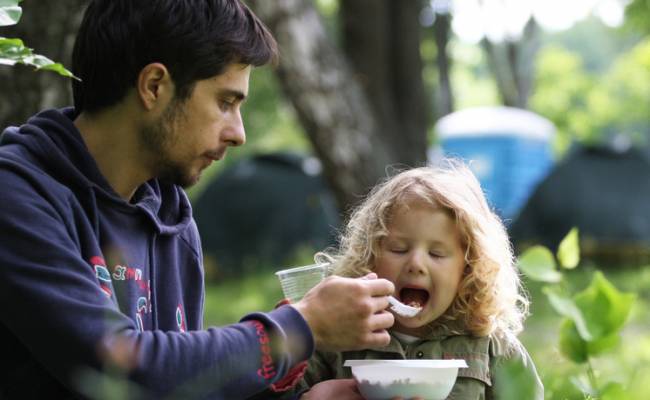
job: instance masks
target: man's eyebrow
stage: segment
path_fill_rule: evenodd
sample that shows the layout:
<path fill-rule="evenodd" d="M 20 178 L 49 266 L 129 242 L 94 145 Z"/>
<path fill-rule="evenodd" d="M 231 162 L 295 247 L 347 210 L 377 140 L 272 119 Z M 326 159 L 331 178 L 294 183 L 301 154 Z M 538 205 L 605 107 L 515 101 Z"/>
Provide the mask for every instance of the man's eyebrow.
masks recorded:
<path fill-rule="evenodd" d="M 240 101 L 244 101 L 247 97 L 243 92 L 237 90 L 229 89 L 221 89 L 218 91 L 218 95 L 224 97 L 229 97 L 234 98 Z"/>

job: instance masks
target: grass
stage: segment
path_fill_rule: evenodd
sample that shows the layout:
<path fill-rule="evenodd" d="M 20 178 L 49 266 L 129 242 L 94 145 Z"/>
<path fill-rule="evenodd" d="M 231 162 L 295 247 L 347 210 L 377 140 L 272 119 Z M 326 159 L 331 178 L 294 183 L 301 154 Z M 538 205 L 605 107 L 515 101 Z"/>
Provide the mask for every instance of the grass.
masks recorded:
<path fill-rule="evenodd" d="M 272 272 L 248 276 L 241 279 L 234 279 L 206 287 L 206 294 L 204 320 L 204 326 L 220 326 L 238 322 L 245 314 L 256 311 L 267 311 L 272 310 L 277 302 L 283 299 L 282 293 L 279 282 Z"/>
<path fill-rule="evenodd" d="M 645 382 L 650 381 L 650 266 L 636 268 L 608 269 L 604 271 L 605 275 L 619 290 L 637 293 L 638 297 L 629 320 L 623 331 L 621 343 L 615 351 L 606 354 L 594 360 L 593 366 L 599 381 L 618 381 L 626 384 L 632 399 L 648 398 Z M 579 377 L 585 373 L 587 367 L 575 365 L 561 355 L 558 346 L 558 328 L 561 320 L 550 306 L 545 296 L 541 291 L 542 285 L 533 282 L 527 284 L 531 299 L 531 315 L 526 322 L 526 329 L 519 337 L 530 353 L 546 386 L 546 398 L 556 400 L 581 400 L 585 398 L 567 377 Z M 254 311 L 269 311 L 283 297 L 278 280 L 272 271 L 236 280 L 231 280 L 209 286 L 206 291 L 205 326 L 219 326 L 234 323 L 247 313 Z M 576 290 L 580 290 L 588 285 L 595 268 L 582 266 L 566 275 L 570 285 Z"/>

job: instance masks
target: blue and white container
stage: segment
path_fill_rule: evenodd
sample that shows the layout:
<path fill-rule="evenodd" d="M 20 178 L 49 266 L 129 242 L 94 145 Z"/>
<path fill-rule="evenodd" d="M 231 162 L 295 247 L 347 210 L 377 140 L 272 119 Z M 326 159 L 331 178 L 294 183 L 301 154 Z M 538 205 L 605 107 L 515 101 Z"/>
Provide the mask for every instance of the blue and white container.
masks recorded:
<path fill-rule="evenodd" d="M 530 111 L 508 107 L 477 107 L 454 112 L 440 119 L 435 127 L 443 155 L 461 158 L 466 161 L 479 180 L 491 205 L 507 223 L 516 216 L 540 180 L 544 178 L 553 165 L 551 142 L 555 132 L 555 127 L 550 121 Z"/>

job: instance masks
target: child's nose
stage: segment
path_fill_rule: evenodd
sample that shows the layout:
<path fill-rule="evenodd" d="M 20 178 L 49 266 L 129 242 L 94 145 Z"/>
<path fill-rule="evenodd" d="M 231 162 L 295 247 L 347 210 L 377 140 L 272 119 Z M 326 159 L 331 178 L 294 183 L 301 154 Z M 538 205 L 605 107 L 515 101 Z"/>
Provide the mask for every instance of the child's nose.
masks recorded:
<path fill-rule="evenodd" d="M 422 252 L 414 251 L 410 259 L 408 264 L 407 271 L 412 274 L 425 274 L 426 270 L 427 254 L 422 254 Z"/>

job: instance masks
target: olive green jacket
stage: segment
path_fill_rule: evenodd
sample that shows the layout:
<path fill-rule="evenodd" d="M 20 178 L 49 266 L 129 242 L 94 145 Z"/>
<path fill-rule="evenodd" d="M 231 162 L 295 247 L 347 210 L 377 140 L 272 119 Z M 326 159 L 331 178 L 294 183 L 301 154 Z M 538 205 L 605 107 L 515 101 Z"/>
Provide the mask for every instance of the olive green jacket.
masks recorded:
<path fill-rule="evenodd" d="M 418 340 L 409 344 L 402 344 L 395 336 L 391 335 L 391 341 L 388 346 L 379 349 L 334 353 L 317 352 L 311 359 L 306 373 L 300 385 L 302 390 L 326 379 L 352 378 L 350 367 L 342 367 L 345 361 L 351 359 L 464 359 L 469 367 L 459 369 L 457 380 L 447 399 L 478 400 L 494 399 L 496 386 L 495 373 L 505 360 L 511 360 L 522 364 L 526 373 L 534 382 L 536 394 L 530 400 L 543 400 L 544 389 L 532 360 L 525 349 L 516 338 L 510 339 L 510 345 L 504 340 L 493 337 L 475 337 L 467 335 L 443 335 L 432 333 L 430 337 Z"/>
<path fill-rule="evenodd" d="M 297 394 L 324 380 L 352 377 L 351 369 L 343 366 L 346 360 L 365 359 L 464 359 L 469 367 L 459 369 L 455 385 L 446 400 L 486 400 L 497 399 L 494 393 L 498 391 L 498 382 L 495 376 L 500 367 L 507 361 L 518 363 L 523 367 L 522 374 L 532 381 L 535 394 L 520 400 L 544 400 L 544 389 L 533 362 L 523 345 L 514 337 L 507 340 L 492 336 L 484 337 L 477 337 L 461 334 L 445 334 L 440 328 L 437 333 L 433 331 L 429 336 L 405 345 L 392 334 L 390 343 L 386 347 L 359 351 L 339 352 L 316 352 L 309 361 L 309 365 L 303 378 L 296 387 L 287 392 L 281 393 L 264 392 L 250 399 L 294 399 Z"/>

